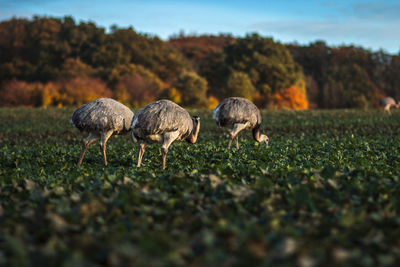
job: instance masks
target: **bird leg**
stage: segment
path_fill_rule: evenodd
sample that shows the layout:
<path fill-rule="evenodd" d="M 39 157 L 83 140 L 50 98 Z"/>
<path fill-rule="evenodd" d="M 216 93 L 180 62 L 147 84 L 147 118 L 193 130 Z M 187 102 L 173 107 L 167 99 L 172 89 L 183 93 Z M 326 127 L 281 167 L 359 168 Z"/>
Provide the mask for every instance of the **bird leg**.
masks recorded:
<path fill-rule="evenodd" d="M 113 131 L 110 131 L 101 133 L 100 148 L 101 152 L 103 156 L 104 161 L 104 165 L 107 166 L 106 148 L 106 144 L 108 140 L 111 136 L 113 133 Z"/>
<path fill-rule="evenodd" d="M 229 139 L 228 146 L 228 148 L 229 150 L 233 139 L 232 135 Z"/>
<path fill-rule="evenodd" d="M 145 151 L 146 144 L 145 143 L 141 143 L 140 145 L 138 158 L 137 167 L 140 168 L 141 166 L 142 158 Z"/>
<path fill-rule="evenodd" d="M 237 134 L 235 138 L 236 142 L 236 147 L 238 151 L 239 149 L 238 140 L 238 136 Z"/>
<path fill-rule="evenodd" d="M 161 147 L 163 148 L 161 148 L 162 156 L 162 170 L 166 169 L 165 168 L 166 162 L 166 156 L 168 152 L 168 148 Z"/>
<path fill-rule="evenodd" d="M 228 148 L 229 150 L 233 139 L 237 140 L 236 141 L 236 146 L 238 150 L 239 148 L 238 144 L 238 140 L 237 136 L 239 132 L 248 127 L 249 127 L 250 123 L 248 122 L 244 123 L 235 123 L 233 126 L 233 128 L 230 134 L 230 139 L 228 144 Z"/>
<path fill-rule="evenodd" d="M 389 104 L 385 106 L 384 111 L 386 111 L 390 117 L 391 114 L 390 109 L 392 105 L 390 104 Z"/>
<path fill-rule="evenodd" d="M 82 150 L 81 155 L 77 164 L 79 166 L 81 165 L 86 151 L 90 144 L 96 140 L 98 139 L 98 137 L 93 135 L 91 132 L 88 137 L 84 140 L 82 146 Z"/>
<path fill-rule="evenodd" d="M 231 144 L 234 139 L 235 141 L 237 150 L 239 149 L 238 140 L 238 135 L 234 136 L 233 137 L 231 133 L 228 144 L 228 149 L 230 149 Z"/>
<path fill-rule="evenodd" d="M 174 141 L 178 138 L 179 134 L 178 130 L 174 132 L 169 132 L 165 134 L 164 135 L 164 140 L 163 144 L 161 148 L 162 156 L 162 167 L 163 171 L 165 169 L 166 161 L 166 154 L 167 156 L 169 146 L 171 145 L 173 141 Z"/>

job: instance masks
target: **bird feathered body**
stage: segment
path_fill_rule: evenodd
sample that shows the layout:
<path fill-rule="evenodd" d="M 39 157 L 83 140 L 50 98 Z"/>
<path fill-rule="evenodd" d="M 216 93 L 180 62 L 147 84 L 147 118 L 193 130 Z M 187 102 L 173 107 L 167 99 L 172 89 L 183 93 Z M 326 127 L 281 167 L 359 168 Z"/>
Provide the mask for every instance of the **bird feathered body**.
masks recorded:
<path fill-rule="evenodd" d="M 184 140 L 193 132 L 193 120 L 187 111 L 173 102 L 168 100 L 160 100 L 147 105 L 135 113 L 132 123 L 132 133 L 135 138 L 149 143 L 162 142 L 162 137 L 165 133 L 178 131 L 179 135 L 176 140 Z"/>
<path fill-rule="evenodd" d="M 253 137 L 257 142 L 265 142 L 267 145 L 269 140 L 266 135 L 260 135 L 261 114 L 258 108 L 250 101 L 244 98 L 238 97 L 231 97 L 225 99 L 214 109 L 213 113 L 213 117 L 216 123 L 220 127 L 228 127 L 233 126 L 228 144 L 228 148 L 229 150 L 232 141 L 235 140 L 236 142 L 236 148 L 239 149 L 238 140 L 238 136 L 239 132 L 245 129 L 252 129 Z"/>
<path fill-rule="evenodd" d="M 107 165 L 106 148 L 107 140 L 114 134 L 124 134 L 130 131 L 132 121 L 134 114 L 128 107 L 110 98 L 101 98 L 87 103 L 79 107 L 73 114 L 71 122 L 81 131 L 89 132 L 89 136 L 83 142 L 81 155 L 78 162 L 78 166 L 82 165 L 83 158 L 87 149 L 91 143 L 100 138 L 100 147 L 103 157 L 105 166 Z"/>
<path fill-rule="evenodd" d="M 381 99 L 380 100 L 380 105 L 385 107 L 386 106 L 390 104 L 391 105 L 396 105 L 396 101 L 391 97 L 385 97 Z"/>
<path fill-rule="evenodd" d="M 136 143 L 139 139 L 141 142 L 139 151 L 137 167 L 141 166 L 142 159 L 146 145 L 153 143 L 162 143 L 161 151 L 162 153 L 162 169 L 165 169 L 167 155 L 169 146 L 176 140 L 185 140 L 190 143 L 194 143 L 196 142 L 200 127 L 200 118 L 197 116 L 191 117 L 187 111 L 173 102 L 168 100 L 160 100 L 147 105 L 138 111 L 135 115 L 132 122 L 132 137 Z"/>
<path fill-rule="evenodd" d="M 383 108 L 384 106 L 384 112 L 388 114 L 389 115 L 391 115 L 390 109 L 392 108 L 390 107 L 399 108 L 400 108 L 400 102 L 396 104 L 396 101 L 391 97 L 387 97 L 380 99 L 380 104 Z"/>
<path fill-rule="evenodd" d="M 250 101 L 244 98 L 236 97 L 231 97 L 223 100 L 215 109 L 213 113 L 213 117 L 216 122 L 218 126 L 229 127 L 236 123 L 245 123 L 249 122 L 249 128 L 253 128 L 258 127 L 261 123 L 261 115 L 259 109 Z"/>
<path fill-rule="evenodd" d="M 112 131 L 116 134 L 123 134 L 129 132 L 134 114 L 128 107 L 110 98 L 101 98 L 87 103 L 81 106 L 73 113 L 72 122 L 80 131 L 91 132 Z"/>

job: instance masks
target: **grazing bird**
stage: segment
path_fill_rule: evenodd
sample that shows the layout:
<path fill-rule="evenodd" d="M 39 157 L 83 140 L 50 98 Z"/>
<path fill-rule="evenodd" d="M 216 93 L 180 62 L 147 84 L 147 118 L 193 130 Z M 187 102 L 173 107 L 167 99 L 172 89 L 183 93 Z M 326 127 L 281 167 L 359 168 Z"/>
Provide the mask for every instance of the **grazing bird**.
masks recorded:
<path fill-rule="evenodd" d="M 266 135 L 260 134 L 261 115 L 259 109 L 250 101 L 244 98 L 236 97 L 225 98 L 214 110 L 213 113 L 213 117 L 219 127 L 229 127 L 233 126 L 229 139 L 228 148 L 229 149 L 234 138 L 236 142 L 236 148 L 239 149 L 238 140 L 238 135 L 241 130 L 248 129 L 252 129 L 253 137 L 257 142 L 268 144 L 269 139 Z"/>
<path fill-rule="evenodd" d="M 141 166 L 142 159 L 146 145 L 153 143 L 162 143 L 161 153 L 162 151 L 162 169 L 165 169 L 166 157 L 169 147 L 174 140 L 185 140 L 192 144 L 196 142 L 200 127 L 200 118 L 196 116 L 191 117 L 187 111 L 173 102 L 168 100 L 160 100 L 145 106 L 135 113 L 132 123 L 132 137 L 135 142 L 141 141 L 138 158 L 137 167 Z"/>
<path fill-rule="evenodd" d="M 103 155 L 104 163 L 107 167 L 106 148 L 107 140 L 114 134 L 125 134 L 129 132 L 134 114 L 128 107 L 110 98 L 101 98 L 87 103 L 79 107 L 73 114 L 71 122 L 81 131 L 89 132 L 89 135 L 83 142 L 81 155 L 78 162 L 78 166 L 81 165 L 86 151 L 91 143 L 100 138 L 100 147 L 102 155 Z"/>
<path fill-rule="evenodd" d="M 387 112 L 389 116 L 390 115 L 391 115 L 390 109 L 392 106 L 396 108 L 399 108 L 400 106 L 400 101 L 397 105 L 396 102 L 392 97 L 386 97 L 381 99 L 380 100 L 380 104 L 383 108 L 384 106 L 384 112 Z"/>

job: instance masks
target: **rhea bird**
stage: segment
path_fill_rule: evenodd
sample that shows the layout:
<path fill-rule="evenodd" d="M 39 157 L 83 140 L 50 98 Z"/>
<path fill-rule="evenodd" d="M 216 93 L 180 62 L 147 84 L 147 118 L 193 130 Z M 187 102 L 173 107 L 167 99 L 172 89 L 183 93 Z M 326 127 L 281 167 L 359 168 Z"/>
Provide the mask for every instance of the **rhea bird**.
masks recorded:
<path fill-rule="evenodd" d="M 156 143 L 161 143 L 162 163 L 162 169 L 165 169 L 166 161 L 166 156 L 168 152 L 168 149 L 172 142 L 176 140 L 185 140 L 191 144 L 196 143 L 200 127 L 200 117 L 196 116 L 190 116 L 187 111 L 172 101 L 166 100 L 159 100 L 143 107 L 135 113 L 132 123 L 132 137 L 134 142 L 141 142 L 138 156 L 137 167 L 140 167 L 142 162 L 142 158 L 145 151 L 145 147 L 149 144 Z"/>
<path fill-rule="evenodd" d="M 219 127 L 233 127 L 229 137 L 228 148 L 229 149 L 233 140 L 235 140 L 236 144 L 236 148 L 239 149 L 238 139 L 238 135 L 240 131 L 247 129 L 252 129 L 253 138 L 258 142 L 268 144 L 269 138 L 265 135 L 260 133 L 260 126 L 262 118 L 259 109 L 252 102 L 244 98 L 238 97 L 231 97 L 225 99 L 214 109 L 213 114 L 213 118 Z"/>
<path fill-rule="evenodd" d="M 392 107 L 399 108 L 400 106 L 400 101 L 397 105 L 396 102 L 392 97 L 387 97 L 380 99 L 380 102 L 379 102 L 382 107 L 384 107 L 384 112 L 387 112 L 389 116 L 390 114 L 391 116 L 390 108 Z"/>
<path fill-rule="evenodd" d="M 109 98 L 101 98 L 87 103 L 79 107 L 73 114 L 71 122 L 81 131 L 89 133 L 89 136 L 83 141 L 81 154 L 77 166 L 81 165 L 86 151 L 91 143 L 100 138 L 100 149 L 103 156 L 104 163 L 107 167 L 106 144 L 109 138 L 114 134 L 118 135 L 127 133 L 131 130 L 131 125 L 134 114 L 130 109 L 121 103 Z"/>

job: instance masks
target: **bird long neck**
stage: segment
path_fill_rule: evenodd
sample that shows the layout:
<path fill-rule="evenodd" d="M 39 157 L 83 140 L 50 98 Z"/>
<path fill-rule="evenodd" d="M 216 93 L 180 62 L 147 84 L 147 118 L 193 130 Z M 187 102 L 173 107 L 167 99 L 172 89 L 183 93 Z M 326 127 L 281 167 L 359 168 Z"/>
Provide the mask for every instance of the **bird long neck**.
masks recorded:
<path fill-rule="evenodd" d="M 260 142 L 260 128 L 261 127 L 257 126 L 252 130 L 254 140 L 257 140 L 255 141 Z"/>
<path fill-rule="evenodd" d="M 191 143 L 195 143 L 197 140 L 198 135 L 200 127 L 200 120 L 199 122 L 193 121 L 194 126 L 192 132 L 189 137 L 188 140 Z"/>

